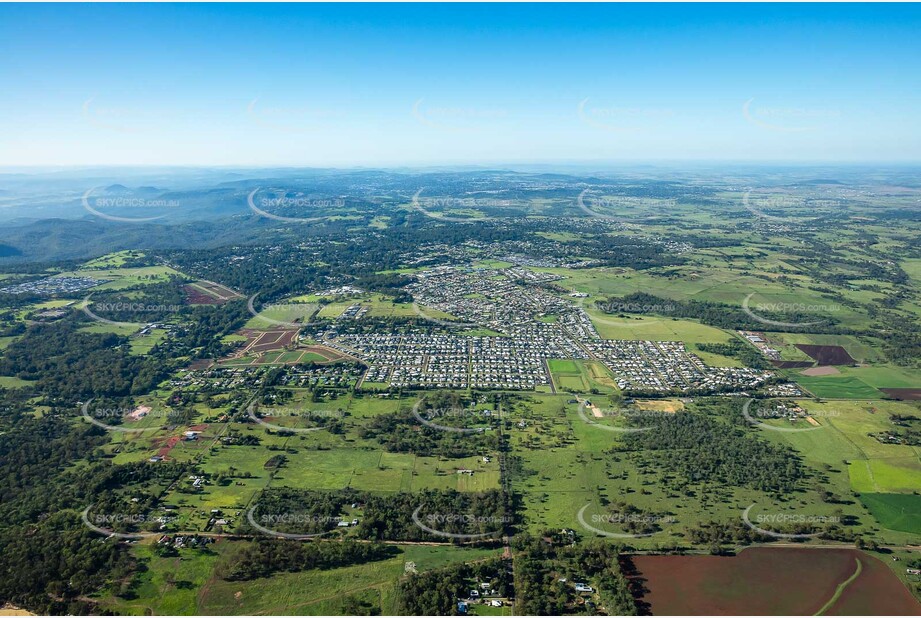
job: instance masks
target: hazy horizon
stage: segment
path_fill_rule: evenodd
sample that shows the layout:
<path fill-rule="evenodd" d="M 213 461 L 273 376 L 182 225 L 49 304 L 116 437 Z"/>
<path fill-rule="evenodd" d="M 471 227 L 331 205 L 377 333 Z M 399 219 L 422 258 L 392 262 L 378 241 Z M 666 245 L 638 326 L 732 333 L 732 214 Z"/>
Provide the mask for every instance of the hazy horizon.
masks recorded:
<path fill-rule="evenodd" d="M 849 163 L 914 163 L 921 160 L 921 125 L 918 121 L 921 8 L 914 5 L 669 5 L 668 12 L 655 5 L 367 5 L 360 13 L 340 5 L 105 5 L 5 5 L 0 8 L 0 75 L 7 87 L 0 109 L 0 166 L 118 166 L 392 168 L 396 167 L 718 162 L 798 164 Z"/>

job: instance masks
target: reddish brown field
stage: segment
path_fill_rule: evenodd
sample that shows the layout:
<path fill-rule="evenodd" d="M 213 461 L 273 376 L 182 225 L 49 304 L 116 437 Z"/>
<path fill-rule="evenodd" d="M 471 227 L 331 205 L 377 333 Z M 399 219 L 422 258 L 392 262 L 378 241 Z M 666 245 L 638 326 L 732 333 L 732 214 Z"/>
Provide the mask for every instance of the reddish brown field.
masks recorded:
<path fill-rule="evenodd" d="M 631 560 L 636 570 L 634 581 L 640 590 L 638 602 L 643 612 L 658 615 L 814 615 L 835 595 L 838 585 L 854 575 L 858 558 L 862 564 L 862 572 L 825 613 L 837 615 L 916 615 L 921 613 L 921 605 L 888 567 L 878 559 L 865 553 L 850 549 L 781 548 L 758 547 L 747 549 L 732 557 L 702 556 L 634 556 Z"/>
<path fill-rule="evenodd" d="M 917 388 L 880 388 L 880 390 L 887 394 L 890 397 L 894 399 L 907 401 L 912 400 L 921 400 L 921 389 Z"/>
<path fill-rule="evenodd" d="M 181 436 L 174 436 L 167 439 L 162 445 L 159 449 L 157 455 L 164 458 L 168 458 L 172 449 L 174 448 L 177 443 L 181 440 Z"/>
<path fill-rule="evenodd" d="M 248 338 L 243 350 L 244 353 L 251 354 L 274 350 L 282 350 L 293 342 L 298 330 L 290 329 L 281 329 L 262 331 L 247 329 L 243 329 L 237 333 Z"/>
<path fill-rule="evenodd" d="M 196 281 L 196 282 L 182 286 L 186 295 L 187 303 L 197 305 L 215 305 L 222 304 L 231 300 L 242 298 L 240 294 L 230 289 L 215 283 L 206 281 Z"/>
<path fill-rule="evenodd" d="M 197 288 L 190 285 L 186 285 L 182 287 L 186 297 L 186 303 L 192 305 L 218 305 L 225 302 L 213 296 L 212 296 Z"/>
<path fill-rule="evenodd" d="M 818 345 L 796 344 L 796 347 L 818 362 L 819 365 L 852 365 L 857 363 L 843 347 L 831 345 Z"/>

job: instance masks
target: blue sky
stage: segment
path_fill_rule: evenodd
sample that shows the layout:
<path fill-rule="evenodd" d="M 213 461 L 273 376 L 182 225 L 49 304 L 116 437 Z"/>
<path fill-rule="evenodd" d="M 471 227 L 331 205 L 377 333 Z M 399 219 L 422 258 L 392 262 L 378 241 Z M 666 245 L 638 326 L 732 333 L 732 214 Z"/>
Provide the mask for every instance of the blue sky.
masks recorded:
<path fill-rule="evenodd" d="M 921 5 L 549 5 L 545 4 L 481 5 L 102 5 L 0 5 L 0 165 L 80 165 L 113 164 L 365 166 L 679 160 L 787 161 L 920 161 L 921 149 Z"/>

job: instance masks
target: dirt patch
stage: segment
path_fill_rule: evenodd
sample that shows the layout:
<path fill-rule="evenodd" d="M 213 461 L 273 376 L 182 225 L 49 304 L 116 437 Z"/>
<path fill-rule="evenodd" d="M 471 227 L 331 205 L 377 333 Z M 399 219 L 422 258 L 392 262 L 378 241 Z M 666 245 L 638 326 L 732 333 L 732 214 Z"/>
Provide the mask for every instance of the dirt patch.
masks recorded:
<path fill-rule="evenodd" d="M 186 303 L 190 305 L 218 305 L 224 303 L 221 300 L 204 292 L 204 291 L 191 285 L 184 285 L 182 288 L 186 299 Z"/>
<path fill-rule="evenodd" d="M 199 305 L 216 305 L 223 304 L 231 300 L 242 298 L 242 295 L 226 287 L 216 283 L 202 280 L 187 284 L 183 286 L 183 290 L 186 295 L 186 300 L 188 304 Z"/>
<path fill-rule="evenodd" d="M 684 404 L 680 401 L 664 399 L 658 400 L 637 400 L 636 404 L 641 410 L 648 411 L 654 411 L 668 413 L 674 413 L 684 409 Z"/>
<path fill-rule="evenodd" d="M 163 458 L 168 458 L 171 451 L 181 440 L 181 436 L 173 436 L 168 438 L 159 449 L 157 455 Z"/>
<path fill-rule="evenodd" d="M 308 362 L 315 362 L 321 364 L 332 364 L 344 361 L 357 361 L 358 359 L 331 348 L 321 345 L 310 345 L 301 347 L 285 344 L 286 341 L 293 344 L 294 336 L 297 331 L 283 331 L 292 334 L 280 339 L 277 335 L 261 336 L 269 334 L 262 331 L 243 330 L 237 333 L 248 338 L 246 343 L 230 356 L 223 358 L 221 362 L 233 366 L 264 365 L 294 365 Z M 287 351 L 291 354 L 265 356 L 260 354 L 273 351 Z M 307 357 L 312 355 L 320 356 L 322 360 Z"/>
<path fill-rule="evenodd" d="M 277 329 L 264 331 L 260 331 L 249 329 L 244 329 L 236 333 L 247 338 L 247 341 L 238 357 L 247 354 L 255 354 L 275 350 L 283 350 L 288 346 L 292 345 L 298 331 L 293 329 Z"/>
<path fill-rule="evenodd" d="M 139 406 L 133 411 L 127 415 L 128 418 L 135 421 L 139 420 L 148 414 L 152 409 L 148 406 Z"/>
<path fill-rule="evenodd" d="M 832 599 L 839 585 L 854 574 L 857 558 L 863 563 L 862 571 L 826 613 L 832 614 L 915 615 L 921 612 L 921 605 L 888 567 L 873 556 L 851 549 L 785 548 L 757 547 L 744 550 L 735 557 L 701 556 L 634 556 L 629 559 L 634 572 L 631 576 L 641 611 L 658 615 L 813 615 Z"/>
<path fill-rule="evenodd" d="M 909 401 L 917 400 L 921 400 L 921 388 L 881 388 L 879 389 L 893 399 Z"/>
<path fill-rule="evenodd" d="M 856 362 L 843 347 L 834 345 L 818 345 L 796 344 L 796 347 L 805 353 L 816 361 L 821 365 L 854 365 Z"/>
<path fill-rule="evenodd" d="M 837 375 L 841 372 L 836 368 L 832 366 L 820 366 L 818 367 L 814 367 L 800 372 L 801 375 L 810 376 L 818 376 Z"/>

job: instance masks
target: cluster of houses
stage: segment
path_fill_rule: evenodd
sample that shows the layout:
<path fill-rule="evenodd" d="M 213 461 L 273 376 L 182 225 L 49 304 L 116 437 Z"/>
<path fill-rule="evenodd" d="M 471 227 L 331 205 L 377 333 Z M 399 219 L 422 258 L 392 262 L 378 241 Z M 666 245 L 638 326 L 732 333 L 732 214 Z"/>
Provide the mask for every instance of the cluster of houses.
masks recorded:
<path fill-rule="evenodd" d="M 461 321 L 476 324 L 506 335 L 526 337 L 538 336 L 544 339 L 557 339 L 557 345 L 573 347 L 573 336 L 598 336 L 585 312 L 569 300 L 545 290 L 537 284 L 549 283 L 561 279 L 559 275 L 537 272 L 517 267 L 507 269 L 475 268 L 452 266 L 442 266 L 417 273 L 417 281 L 407 287 L 418 304 L 451 314 Z M 572 332 L 566 325 L 582 325 L 578 330 L 587 329 L 584 333 Z"/>
<path fill-rule="evenodd" d="M 337 525 L 338 528 L 345 528 L 357 526 L 359 522 L 358 518 L 349 520 L 345 519 L 338 518 Z"/>
<path fill-rule="evenodd" d="M 169 386 L 175 389 L 205 389 L 225 392 L 255 388 L 262 384 L 265 374 L 272 368 L 268 367 L 219 367 L 197 370 L 182 370 L 178 376 L 169 380 Z"/>
<path fill-rule="evenodd" d="M 767 386 L 764 391 L 764 394 L 771 397 L 790 397 L 790 398 L 803 396 L 803 392 L 794 382 L 783 382 L 785 383 L 772 384 Z"/>
<path fill-rule="evenodd" d="M 317 292 L 316 293 L 317 296 L 332 297 L 354 296 L 363 294 L 366 291 L 356 286 L 348 285 L 342 285 Z"/>
<path fill-rule="evenodd" d="M 501 607 L 506 603 L 503 599 L 498 597 L 498 593 L 493 589 L 493 585 L 489 582 L 479 582 L 477 587 L 471 588 L 465 599 L 459 599 L 457 605 L 458 612 L 461 614 L 468 614 L 471 604 L 478 603 L 494 607 Z"/>
<path fill-rule="evenodd" d="M 105 281 L 87 277 L 68 277 L 52 277 L 35 281 L 27 282 L 1 288 L 0 293 L 19 295 L 24 294 L 32 294 L 44 296 L 61 295 L 78 292 L 98 286 Z"/>
<path fill-rule="evenodd" d="M 329 334 L 325 344 L 365 361 L 370 366 L 362 383 L 386 384 L 393 388 L 469 388 L 527 390 L 551 384 L 546 359 L 598 359 L 612 371 L 620 388 L 663 393 L 723 391 L 757 387 L 772 377 L 772 373 L 748 368 L 709 368 L 680 342 L 603 340 L 585 310 L 571 300 L 532 283 L 558 280 L 556 275 L 535 272 L 533 279 L 524 276 L 525 268 L 498 269 L 457 266 L 440 266 L 417 273 L 417 281 L 408 287 L 418 303 L 450 314 L 462 322 L 491 329 L 504 336 L 473 336 L 432 333 L 402 334 Z"/>
<path fill-rule="evenodd" d="M 198 535 L 178 535 L 174 536 L 164 535 L 158 539 L 157 544 L 163 546 L 172 546 L 178 549 L 185 548 L 202 548 L 214 542 L 212 538 Z"/>
<path fill-rule="evenodd" d="M 216 526 L 226 526 L 231 524 L 233 521 L 222 516 L 222 510 L 215 508 L 210 511 L 209 519 L 205 530 L 209 530 Z"/>
<path fill-rule="evenodd" d="M 585 342 L 586 347 L 614 373 L 619 388 L 624 389 L 667 393 L 697 391 L 719 391 L 728 389 L 756 387 L 772 377 L 773 373 L 749 368 L 724 368 L 707 366 L 698 357 L 688 352 L 683 342 L 651 341 L 599 340 Z"/>
<path fill-rule="evenodd" d="M 482 337 L 436 334 L 394 335 L 369 334 L 365 335 L 344 335 L 326 344 L 363 359 L 370 366 L 362 383 L 387 383 L 392 387 L 435 388 L 483 388 L 528 390 L 550 383 L 543 361 L 566 352 L 558 348 L 545 346 L 544 342 L 524 338 Z"/>
<path fill-rule="evenodd" d="M 759 417 L 763 418 L 782 419 L 788 420 L 792 422 L 806 417 L 807 413 L 802 407 L 792 402 L 778 401 L 772 401 L 770 407 L 763 408 L 759 408 L 757 412 Z"/>
<path fill-rule="evenodd" d="M 356 320 L 360 319 L 368 312 L 369 308 L 359 303 L 349 305 L 338 317 L 337 320 Z"/>
<path fill-rule="evenodd" d="M 208 390 L 214 392 L 233 392 L 258 388 L 264 381 L 266 374 L 280 368 L 269 366 L 239 366 L 235 367 L 216 367 L 198 370 L 186 370 L 177 377 L 170 380 L 169 386 L 178 389 Z M 332 388 L 346 388 L 358 382 L 364 373 L 364 368 L 355 362 L 318 365 L 287 365 L 282 368 L 283 374 L 274 378 L 276 385 L 299 388 L 308 388 L 316 386 L 326 386 Z"/>

